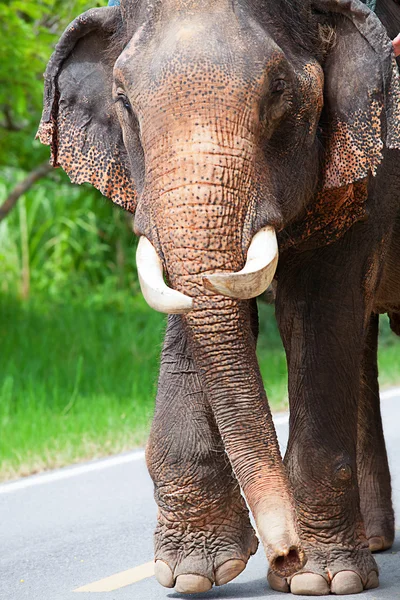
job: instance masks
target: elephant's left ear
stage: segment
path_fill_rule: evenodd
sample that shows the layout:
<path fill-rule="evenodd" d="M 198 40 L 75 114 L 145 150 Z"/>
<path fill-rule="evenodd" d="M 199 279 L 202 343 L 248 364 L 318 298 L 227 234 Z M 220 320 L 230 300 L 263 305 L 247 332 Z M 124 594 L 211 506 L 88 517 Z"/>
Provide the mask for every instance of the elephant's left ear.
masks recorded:
<path fill-rule="evenodd" d="M 370 173 L 375 174 L 377 167 L 381 161 L 383 148 L 400 148 L 400 94 L 399 75 L 391 42 L 382 23 L 360 0 L 311 0 L 315 9 L 326 16 L 326 22 L 334 28 L 334 42 L 329 50 L 324 64 L 325 80 L 325 103 L 324 116 L 321 123 L 326 142 L 326 156 L 324 174 L 324 189 L 338 188 L 364 178 Z"/>
<path fill-rule="evenodd" d="M 130 162 L 124 146 L 122 134 L 112 97 L 113 66 L 122 49 L 118 41 L 123 31 L 123 22 L 120 8 L 116 6 L 91 9 L 78 17 L 69 25 L 61 37 L 48 64 L 45 75 L 44 107 L 37 136 L 41 142 L 51 146 L 51 164 L 56 167 L 61 166 L 68 174 L 73 183 L 89 182 L 115 203 L 132 212 L 135 208 L 136 195 L 130 171 Z"/>

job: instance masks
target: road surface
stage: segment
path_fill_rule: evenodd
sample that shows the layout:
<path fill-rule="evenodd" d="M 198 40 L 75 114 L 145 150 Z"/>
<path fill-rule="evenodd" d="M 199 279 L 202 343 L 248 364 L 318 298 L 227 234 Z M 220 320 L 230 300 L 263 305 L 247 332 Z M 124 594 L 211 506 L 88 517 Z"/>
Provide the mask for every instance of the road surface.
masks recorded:
<path fill-rule="evenodd" d="M 152 494 L 152 485 L 146 470 L 143 451 L 141 451 L 27 478 L 0 486 L 0 600 L 128 600 L 165 600 L 183 597 L 173 591 L 160 587 L 152 575 L 152 534 L 155 523 L 156 509 Z M 267 565 L 261 548 L 242 574 L 229 584 L 194 598 L 225 599 L 286 598 L 282 594 L 269 590 L 265 577 Z M 392 472 L 394 499 L 397 517 L 400 523 L 400 389 L 384 392 L 382 403 L 385 431 Z M 381 588 L 356 596 L 360 600 L 400 600 L 400 530 L 394 548 L 390 551 L 377 556 L 381 572 Z M 287 443 L 287 417 L 280 415 L 275 420 L 282 448 Z"/>

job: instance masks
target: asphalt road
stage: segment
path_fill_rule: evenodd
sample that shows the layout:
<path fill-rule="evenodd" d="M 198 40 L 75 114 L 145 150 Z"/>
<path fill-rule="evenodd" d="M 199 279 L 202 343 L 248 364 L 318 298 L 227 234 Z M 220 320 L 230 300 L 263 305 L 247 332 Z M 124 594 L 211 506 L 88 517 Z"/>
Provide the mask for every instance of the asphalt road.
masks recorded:
<path fill-rule="evenodd" d="M 152 574 L 152 534 L 155 522 L 156 508 L 152 494 L 152 485 L 147 473 L 142 451 L 24 479 L 0 486 L 0 600 L 84 600 L 95 597 L 107 600 L 164 600 L 182 597 L 158 585 Z M 242 574 L 230 584 L 196 596 L 195 598 L 222 599 L 285 598 L 282 594 L 270 590 L 265 579 L 267 567 L 262 549 L 258 550 Z M 400 389 L 383 393 L 382 405 L 385 430 L 392 471 L 394 499 L 398 521 L 400 516 Z M 400 600 L 400 530 L 393 550 L 377 556 L 381 571 L 381 588 L 356 596 L 370 600 Z M 287 437 L 287 418 L 278 415 L 276 422 L 280 442 L 284 447 Z M 91 592 L 76 590 L 96 582 Z"/>

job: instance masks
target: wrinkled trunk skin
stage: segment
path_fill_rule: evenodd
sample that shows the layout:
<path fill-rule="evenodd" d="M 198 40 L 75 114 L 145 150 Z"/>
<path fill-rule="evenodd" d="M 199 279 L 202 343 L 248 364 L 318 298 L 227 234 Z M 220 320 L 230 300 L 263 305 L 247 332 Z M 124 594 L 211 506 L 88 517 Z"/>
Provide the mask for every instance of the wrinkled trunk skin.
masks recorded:
<path fill-rule="evenodd" d="M 203 379 L 214 414 L 226 451 L 255 519 L 271 568 L 282 573 L 291 573 L 294 568 L 298 569 L 302 558 L 296 531 L 294 508 L 287 478 L 282 464 L 276 436 L 255 353 L 255 342 L 250 326 L 249 303 L 224 298 L 220 296 L 208 297 L 198 297 L 195 310 L 185 317 L 196 363 Z"/>
<path fill-rule="evenodd" d="M 210 142 L 205 153 L 192 148 L 183 148 L 168 157 L 167 175 L 159 156 L 151 164 L 151 204 L 157 231 L 152 240 L 164 258 L 170 286 L 194 298 L 194 310 L 183 317 L 188 333 L 194 359 L 201 376 L 228 456 L 255 519 L 271 568 L 282 575 L 288 575 L 301 568 L 304 558 L 297 532 L 294 504 L 285 470 L 282 463 L 276 436 L 255 353 L 255 341 L 251 326 L 249 302 L 233 300 L 211 293 L 204 288 L 202 278 L 208 272 L 238 270 L 243 267 L 246 249 L 253 233 L 246 225 L 247 213 L 256 193 L 252 190 L 246 148 L 223 149 Z"/>

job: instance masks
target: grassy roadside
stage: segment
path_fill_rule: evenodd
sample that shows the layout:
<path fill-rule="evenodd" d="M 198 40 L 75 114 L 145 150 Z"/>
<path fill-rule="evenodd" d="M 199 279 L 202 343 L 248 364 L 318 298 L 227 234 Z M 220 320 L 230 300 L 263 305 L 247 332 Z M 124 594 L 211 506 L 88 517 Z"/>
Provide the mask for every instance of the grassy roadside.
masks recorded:
<path fill-rule="evenodd" d="M 99 306 L 84 302 L 20 303 L 2 300 L 0 307 L 0 344 L 2 355 L 0 370 L 0 477 L 6 478 L 64 465 L 88 457 L 95 457 L 124 450 L 144 442 L 152 413 L 158 362 L 164 324 L 163 316 L 149 310 L 141 298 L 133 299 L 126 295 L 109 304 L 103 303 Z"/>
<path fill-rule="evenodd" d="M 113 297 L 111 302 L 81 301 L 32 301 L 22 303 L 11 297 L 0 297 L 0 479 L 6 479 L 83 460 L 126 450 L 144 443 L 152 416 L 156 386 L 159 357 L 165 323 L 164 318 L 147 307 L 141 297 L 133 298 L 125 293 Z M 286 360 L 273 315 L 273 307 L 260 305 L 261 328 L 258 351 L 260 366 L 272 408 L 277 411 L 286 407 Z M 386 386 L 400 383 L 400 341 L 389 331 L 386 318 L 382 318 L 380 365 L 381 385 Z"/>

